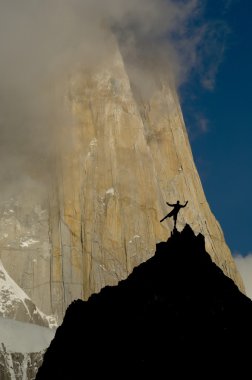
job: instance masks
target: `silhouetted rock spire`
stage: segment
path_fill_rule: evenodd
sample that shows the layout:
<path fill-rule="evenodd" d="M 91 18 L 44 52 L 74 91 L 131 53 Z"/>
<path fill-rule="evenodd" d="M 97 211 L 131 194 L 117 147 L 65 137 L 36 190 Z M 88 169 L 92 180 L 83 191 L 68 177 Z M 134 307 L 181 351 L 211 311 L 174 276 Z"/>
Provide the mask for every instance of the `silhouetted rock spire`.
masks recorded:
<path fill-rule="evenodd" d="M 58 328 L 56 335 L 44 357 L 44 362 L 37 375 L 36 380 L 76 379 L 97 378 L 106 377 L 115 379 L 132 378 L 139 376 L 144 377 L 154 373 L 156 379 L 175 379 L 182 375 L 196 375 L 203 379 L 212 372 L 217 378 L 221 373 L 234 374 L 235 370 L 240 369 L 240 375 L 250 365 L 245 359 L 244 345 L 251 342 L 252 334 L 252 301 L 242 293 L 231 279 L 223 274 L 222 270 L 214 264 L 205 249 L 204 238 L 200 233 L 197 237 L 187 224 L 182 232 L 175 231 L 167 242 L 159 243 L 154 256 L 134 269 L 127 279 L 119 282 L 118 286 L 106 286 L 97 294 L 93 294 L 86 302 L 79 300 L 73 302 L 68 308 L 62 325 Z"/>

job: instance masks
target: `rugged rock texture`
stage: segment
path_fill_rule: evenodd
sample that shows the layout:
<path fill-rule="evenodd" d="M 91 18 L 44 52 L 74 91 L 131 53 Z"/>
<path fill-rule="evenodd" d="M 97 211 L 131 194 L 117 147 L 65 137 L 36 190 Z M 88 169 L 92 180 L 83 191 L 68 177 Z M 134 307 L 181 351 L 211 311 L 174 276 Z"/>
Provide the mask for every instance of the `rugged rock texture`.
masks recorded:
<path fill-rule="evenodd" d="M 154 379 L 175 378 L 227 378 L 236 376 L 241 379 L 246 378 L 251 365 L 249 346 L 252 336 L 252 301 L 241 292 L 235 284 L 211 259 L 205 250 L 204 237 L 200 234 L 196 236 L 187 224 L 182 232 L 177 232 L 165 243 L 158 243 L 155 256 L 136 267 L 126 280 L 121 280 L 117 286 L 106 286 L 98 294 L 94 294 L 86 301 L 77 300 L 69 306 L 62 324 L 57 330 L 56 334 L 44 356 L 43 365 L 39 368 L 36 380 L 42 380 L 101 378 L 109 377 L 111 379 L 148 378 L 152 373 Z"/>
<path fill-rule="evenodd" d="M 3 344 L 0 350 L 0 380 L 21 380 L 25 379 L 34 380 L 36 376 L 39 366 L 41 366 L 43 360 L 43 356 L 44 352 L 24 354 L 20 353 L 14 353 L 6 351 L 6 349 Z"/>
<path fill-rule="evenodd" d="M 182 229 L 186 222 L 190 223 L 194 231 L 205 236 L 207 249 L 213 259 L 236 283 L 243 290 L 242 282 L 225 241 L 220 226 L 209 209 L 193 159 L 177 95 L 172 83 L 150 75 L 147 95 L 135 79 L 131 69 L 125 65 L 119 50 L 115 49 L 108 59 L 92 70 L 81 70 L 71 77 L 63 106 L 71 111 L 73 118 L 68 128 L 56 128 L 58 158 L 55 162 L 54 178 L 46 196 L 39 200 L 36 192 L 21 194 L 21 200 L 9 201 L 2 207 L 0 253 L 3 264 L 9 274 L 27 294 L 40 310 L 47 314 L 55 314 L 61 321 L 68 305 L 76 298 L 86 299 L 106 285 L 115 284 L 121 279 L 127 277 L 133 268 L 153 255 L 156 242 L 164 241 L 173 228 L 173 222 L 167 219 L 162 225 L 159 221 L 169 210 L 165 202 L 189 201 L 188 206 L 179 213 L 178 230 Z M 72 140 L 68 147 L 65 140 Z"/>
<path fill-rule="evenodd" d="M 0 316 L 6 318 L 12 319 L 20 321 L 32 323 L 43 326 L 51 327 L 56 325 L 55 319 L 51 316 L 47 316 L 39 310 L 36 306 L 20 287 L 14 282 L 5 270 L 0 260 Z"/>
<path fill-rule="evenodd" d="M 73 149 L 63 157 L 58 168 L 57 186 L 51 201 L 50 225 L 52 246 L 52 272 L 51 277 L 52 303 L 58 316 L 73 299 L 80 298 L 86 299 L 107 284 L 115 284 L 130 273 L 134 267 L 154 254 L 155 244 L 166 239 L 173 226 L 173 222 L 169 219 L 162 224 L 158 221 L 169 211 L 165 201 L 174 202 L 178 199 L 182 202 L 189 200 L 187 208 L 183 209 L 179 215 L 178 226 L 179 231 L 187 221 L 196 233 L 200 232 L 205 236 L 207 249 L 215 262 L 243 289 L 243 285 L 223 236 L 220 226 L 209 209 L 193 159 L 178 99 L 174 88 L 166 83 L 154 86 L 147 100 L 141 97 L 135 86 L 131 85 L 126 67 L 118 50 L 113 57 L 94 72 L 81 72 L 72 79 L 69 95 L 69 100 L 75 120 L 72 130 Z"/>
<path fill-rule="evenodd" d="M 52 309 L 50 294 L 50 251 L 48 210 L 44 194 L 42 195 L 38 187 L 28 186 L 22 188 L 21 182 L 19 192 L 15 198 L 6 196 L 1 202 L 0 211 L 0 254 L 2 262 L 0 265 L 0 297 L 1 301 L 0 316 L 11 318 L 21 321 L 35 323 L 48 326 L 48 322 L 53 325 L 57 325 L 55 317 L 48 315 Z"/>

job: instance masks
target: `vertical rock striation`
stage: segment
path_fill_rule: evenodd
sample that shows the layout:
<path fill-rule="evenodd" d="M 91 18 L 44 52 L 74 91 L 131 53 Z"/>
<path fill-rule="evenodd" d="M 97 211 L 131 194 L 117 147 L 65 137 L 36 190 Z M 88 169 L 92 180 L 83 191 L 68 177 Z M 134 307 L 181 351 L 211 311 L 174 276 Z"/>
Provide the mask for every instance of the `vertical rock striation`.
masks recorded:
<path fill-rule="evenodd" d="M 180 231 L 187 222 L 191 225 L 195 233 L 202 233 L 205 237 L 207 250 L 213 259 L 223 270 L 243 290 L 242 282 L 224 238 L 221 228 L 212 213 L 206 200 L 194 162 L 177 94 L 173 86 L 164 81 L 153 87 L 153 92 L 149 94 L 147 100 L 140 96 L 137 86 L 133 83 L 118 49 L 113 56 L 93 71 L 81 71 L 71 79 L 68 99 L 74 119 L 72 130 L 72 150 L 62 157 L 59 166 L 56 186 L 51 199 L 51 211 L 50 224 L 52 251 L 51 294 L 54 311 L 60 316 L 73 299 L 81 298 L 86 299 L 106 285 L 116 283 L 130 273 L 134 267 L 154 254 L 155 243 L 166 240 L 173 228 L 173 221 L 167 220 L 162 224 L 158 221 L 168 212 L 166 202 L 189 201 L 188 206 L 179 213 L 178 227 Z"/>
<path fill-rule="evenodd" d="M 61 321 L 68 305 L 76 298 L 86 299 L 106 285 L 116 284 L 120 279 L 126 278 L 133 268 L 154 254 L 156 243 L 167 240 L 173 228 L 173 221 L 168 219 L 161 224 L 160 220 L 169 210 L 165 202 L 189 201 L 187 207 L 180 212 L 178 219 L 178 231 L 187 223 L 191 225 L 195 233 L 202 233 L 205 238 L 207 251 L 224 272 L 236 282 L 240 289 L 244 290 L 242 282 L 224 238 L 219 224 L 213 215 L 206 200 L 193 158 L 177 94 L 173 85 L 167 80 L 158 81 L 153 77 L 153 86 L 144 97 L 117 48 L 106 60 L 91 70 L 81 69 L 70 78 L 64 105 L 74 117 L 69 128 L 56 128 L 58 158 L 55 164 L 55 174 L 44 203 L 28 199 L 29 209 L 34 217 L 33 230 L 28 226 L 23 213 L 16 211 L 16 218 L 10 225 L 6 222 L 8 215 L 2 217 L 2 234 L 9 234 L 15 226 L 19 225 L 20 236 L 17 244 L 17 237 L 10 243 L 7 236 L 1 243 L 1 258 L 8 273 L 44 313 L 56 315 Z M 67 149 L 65 140 L 72 140 Z M 18 269 L 12 265 L 18 262 Z M 21 239 L 24 234 L 26 241 Z"/>

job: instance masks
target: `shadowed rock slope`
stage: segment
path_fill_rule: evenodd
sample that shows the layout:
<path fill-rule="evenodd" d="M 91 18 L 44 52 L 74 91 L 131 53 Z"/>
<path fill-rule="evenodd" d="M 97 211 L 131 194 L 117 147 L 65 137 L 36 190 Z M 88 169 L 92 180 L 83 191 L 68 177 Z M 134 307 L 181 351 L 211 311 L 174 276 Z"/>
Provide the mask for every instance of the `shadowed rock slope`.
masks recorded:
<path fill-rule="evenodd" d="M 231 376 L 238 371 L 240 380 L 251 364 L 247 359 L 245 345 L 252 342 L 252 301 L 242 293 L 231 279 L 223 274 L 222 270 L 214 264 L 205 249 L 204 237 L 200 234 L 196 236 L 187 224 L 182 232 L 175 232 L 165 243 L 159 243 L 154 256 L 134 269 L 127 279 L 120 281 L 117 286 L 106 286 L 98 294 L 94 294 L 86 301 L 76 300 L 68 307 L 63 323 L 57 330 L 55 337 L 45 354 L 44 361 L 37 374 L 36 380 L 107 378 L 120 379 L 148 376 L 153 373 L 155 379 L 175 379 L 182 375 L 194 375 L 204 379 L 212 372 L 217 378 L 220 373 Z"/>

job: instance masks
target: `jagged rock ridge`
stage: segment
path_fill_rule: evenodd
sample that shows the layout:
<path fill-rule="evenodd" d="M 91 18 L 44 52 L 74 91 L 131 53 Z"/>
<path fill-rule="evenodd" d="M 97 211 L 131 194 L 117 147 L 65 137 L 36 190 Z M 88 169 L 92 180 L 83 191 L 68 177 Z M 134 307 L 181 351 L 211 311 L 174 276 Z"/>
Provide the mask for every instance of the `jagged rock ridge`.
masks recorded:
<path fill-rule="evenodd" d="M 6 271 L 42 312 L 48 315 L 54 315 L 61 321 L 68 305 L 77 298 L 86 299 L 106 285 L 115 284 L 122 278 L 126 278 L 133 268 L 153 255 L 156 243 L 164 240 L 173 227 L 172 221 L 167 220 L 162 224 L 158 221 L 168 212 L 166 202 L 189 201 L 187 208 L 180 212 L 178 223 L 180 231 L 187 221 L 196 233 L 200 232 L 205 236 L 207 249 L 215 262 L 244 290 L 242 282 L 224 238 L 220 226 L 209 209 L 193 159 L 176 91 L 171 81 L 157 77 L 156 73 L 150 71 L 146 80 L 152 82 L 148 96 L 142 96 L 141 87 L 132 74 L 131 67 L 122 56 L 118 47 L 114 44 L 110 49 L 109 56 L 99 65 L 88 70 L 84 68 L 73 74 L 66 86 L 65 102 L 62 108 L 68 109 L 72 116 L 70 128 L 56 126 L 54 133 L 56 137 L 54 170 L 51 186 L 41 198 L 38 189 L 19 188 L 18 199 L 6 200 L 1 209 L 0 230 L 0 256 Z M 72 142 L 65 150 L 66 143 L 60 144 L 63 140 Z"/>
<path fill-rule="evenodd" d="M 205 236 L 207 249 L 212 258 L 223 270 L 244 291 L 243 285 L 218 223 L 209 209 L 193 159 L 175 87 L 171 81 L 157 77 L 156 73 L 148 72 L 150 83 L 148 96 L 141 91 L 141 84 L 135 79 L 129 64 L 122 55 L 118 47 L 114 43 L 106 60 L 89 70 L 83 68 L 73 74 L 66 85 L 63 106 L 72 116 L 70 128 L 56 125 L 52 139 L 56 136 L 55 147 L 55 160 L 52 164 L 52 179 L 45 192 L 32 177 L 18 183 L 14 198 L 7 191 L 0 203 L 0 256 L 3 266 L 0 272 L 0 295 L 3 302 L 0 315 L 22 321 L 48 325 L 62 320 L 69 304 L 77 298 L 87 299 L 106 285 L 116 284 L 131 273 L 134 268 L 151 257 L 155 251 L 156 242 L 164 241 L 173 228 L 173 221 L 167 220 L 162 224 L 158 221 L 168 212 L 166 202 L 189 201 L 188 206 L 179 214 L 178 231 L 182 230 L 187 221 L 195 233 L 201 232 Z M 70 139 L 71 145 L 65 144 Z"/>
<path fill-rule="evenodd" d="M 126 280 L 121 280 L 117 286 L 106 286 L 98 294 L 94 294 L 85 302 L 80 300 L 74 301 L 68 308 L 62 325 L 58 328 L 54 339 L 45 354 L 43 363 L 38 372 L 36 380 L 64 379 L 93 377 L 130 378 L 137 376 L 148 376 L 153 372 L 156 379 L 167 378 L 172 374 L 177 378 L 181 375 L 205 376 L 204 374 L 232 376 L 238 371 L 241 379 L 250 366 L 250 361 L 246 361 L 250 354 L 244 349 L 252 340 L 252 301 L 241 292 L 235 284 L 211 259 L 205 249 L 204 237 L 200 234 L 196 236 L 187 224 L 182 232 L 177 232 L 165 243 L 158 244 L 155 256 L 135 268 Z"/>
<path fill-rule="evenodd" d="M 147 99 L 140 97 L 132 80 L 129 69 L 118 50 L 107 61 L 92 71 L 83 71 L 72 77 L 69 92 L 69 103 L 74 119 L 72 130 L 73 149 L 62 158 L 57 170 L 58 174 L 54 190 L 51 194 L 50 231 L 52 248 L 51 257 L 51 298 L 54 311 L 57 315 L 61 315 L 71 301 L 78 298 L 86 299 L 106 285 L 115 284 L 122 278 L 126 278 L 133 268 L 154 254 L 156 242 L 164 241 L 173 227 L 173 221 L 167 220 L 162 224 L 158 221 L 168 212 L 166 202 L 189 201 L 187 208 L 180 213 L 178 223 L 180 231 L 187 221 L 196 233 L 201 233 L 205 236 L 207 249 L 214 261 L 244 290 L 242 282 L 220 228 L 207 203 L 193 159 L 177 95 L 173 84 L 165 80 L 154 86 Z"/>

